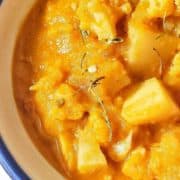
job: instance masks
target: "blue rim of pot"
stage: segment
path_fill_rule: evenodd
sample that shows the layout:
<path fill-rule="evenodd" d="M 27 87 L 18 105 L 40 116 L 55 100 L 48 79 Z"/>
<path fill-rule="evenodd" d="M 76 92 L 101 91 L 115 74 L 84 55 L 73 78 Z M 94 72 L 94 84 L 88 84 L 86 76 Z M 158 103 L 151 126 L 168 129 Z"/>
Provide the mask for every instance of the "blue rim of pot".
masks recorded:
<path fill-rule="evenodd" d="M 1 165 L 12 180 L 30 180 L 30 179 L 22 169 L 13 158 L 2 139 L 1 137 L 0 142 L 0 163 Z"/>

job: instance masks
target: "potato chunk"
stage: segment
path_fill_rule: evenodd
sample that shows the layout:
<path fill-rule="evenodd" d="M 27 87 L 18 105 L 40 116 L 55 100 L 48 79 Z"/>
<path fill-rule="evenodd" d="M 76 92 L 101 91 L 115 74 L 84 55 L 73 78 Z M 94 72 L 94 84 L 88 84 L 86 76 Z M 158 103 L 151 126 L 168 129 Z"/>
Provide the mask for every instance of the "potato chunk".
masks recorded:
<path fill-rule="evenodd" d="M 123 118 L 127 123 L 131 125 L 135 125 L 153 123 L 165 121 L 175 117 L 179 116 L 179 110 L 176 104 L 175 104 L 170 96 L 166 90 L 160 82 L 160 81 L 155 78 L 154 78 L 147 80 L 138 87 L 131 96 L 128 97 L 125 101 L 122 108 L 122 112 L 121 114 Z"/>
<path fill-rule="evenodd" d="M 61 151 L 64 159 L 69 170 L 75 170 L 76 166 L 76 156 L 74 147 L 74 143 L 73 136 L 68 132 L 61 132 L 59 135 L 59 142 Z"/>
<path fill-rule="evenodd" d="M 32 87 L 35 92 L 35 102 L 38 108 L 38 112 L 42 118 L 44 127 L 48 134 L 55 136 L 57 136 L 60 130 L 61 132 L 62 128 L 62 121 L 67 120 L 78 120 L 82 118 L 84 114 L 85 110 L 85 107 L 80 103 L 79 98 L 77 95 L 75 96 L 76 92 L 72 87 L 67 84 L 63 83 L 57 88 L 54 88 L 53 80 L 45 77 L 43 77 L 33 86 Z"/>
<path fill-rule="evenodd" d="M 179 17 L 180 15 L 180 0 L 175 0 L 175 4 L 176 8 L 175 15 Z"/>
<path fill-rule="evenodd" d="M 179 180 L 180 178 L 180 139 L 179 141 L 180 135 L 180 129 L 175 129 L 177 130 L 171 130 L 162 135 L 160 142 L 155 144 L 151 147 L 150 157 L 149 166 L 150 173 L 152 174 L 159 179 L 174 180 Z"/>
<path fill-rule="evenodd" d="M 77 165 L 79 173 L 84 174 L 92 173 L 93 172 L 99 169 L 104 168 L 107 166 L 107 163 L 104 155 L 101 150 L 99 145 L 95 138 L 93 137 L 94 135 L 93 133 L 85 128 L 84 130 L 79 132 L 78 137 L 78 150 L 77 161 Z"/>
<path fill-rule="evenodd" d="M 122 170 L 123 173 L 127 176 L 133 179 L 134 180 L 142 180 L 147 179 L 146 168 L 146 152 L 145 148 L 141 147 L 139 147 L 134 150 L 133 150 L 123 165 Z M 147 178 L 150 179 L 150 178 L 151 177 Z"/>
<path fill-rule="evenodd" d="M 64 112 L 66 116 L 66 119 L 73 120 L 78 120 L 82 118 L 85 111 L 85 107 L 82 106 L 84 105 L 80 103 L 77 95 L 75 96 L 76 91 L 70 86 L 67 84 L 61 84 L 61 85 L 56 91 L 54 95 L 54 98 L 57 108 L 58 106 L 58 110 Z M 64 100 L 64 102 L 61 106 L 61 101 Z"/>
<path fill-rule="evenodd" d="M 99 76 L 105 76 L 105 78 L 102 82 L 100 86 L 96 87 L 101 91 L 104 91 L 104 95 L 105 94 L 111 97 L 115 97 L 119 91 L 127 86 L 131 83 L 131 80 L 124 66 L 116 59 L 111 59 L 113 60 L 107 60 L 100 65 Z M 114 75 L 115 73 L 116 75 L 116 76 Z M 116 85 L 116 86 L 113 85 L 117 84 Z"/>
<path fill-rule="evenodd" d="M 165 32 L 170 33 L 176 36 L 177 37 L 179 37 L 180 33 L 180 19 L 176 17 L 177 18 L 173 17 L 168 17 L 170 18 L 167 18 L 163 24 L 163 28 Z M 180 45 L 180 40 L 179 42 L 179 47 Z"/>
<path fill-rule="evenodd" d="M 177 53 L 174 58 L 169 70 L 166 75 L 165 74 L 164 80 L 167 84 L 168 85 L 173 88 L 176 89 L 180 89 L 180 53 Z"/>
<path fill-rule="evenodd" d="M 105 39 L 113 39 L 116 35 L 116 27 L 115 29 L 116 23 L 116 18 L 114 13 L 111 8 L 104 3 L 99 0 L 81 0 L 79 6 L 78 11 L 77 9 L 77 14 L 80 20 L 80 28 L 83 30 L 89 30 L 96 34 L 100 40 Z"/>
<path fill-rule="evenodd" d="M 174 0 L 149 0 L 149 7 L 147 11 L 149 16 L 153 18 L 159 18 L 157 17 L 163 18 L 165 15 L 165 17 L 170 15 L 174 12 L 175 8 L 174 4 Z"/>
<path fill-rule="evenodd" d="M 129 38 L 130 40 L 129 49 L 127 53 L 127 62 L 132 72 L 136 75 L 142 77 L 144 76 L 145 78 L 160 75 L 162 70 L 162 65 L 167 63 L 167 62 L 171 60 L 177 48 L 178 44 L 178 38 L 175 37 L 164 33 L 160 34 L 155 33 L 157 32 L 152 31 L 147 27 L 139 23 L 135 23 L 132 21 L 129 25 Z"/>
<path fill-rule="evenodd" d="M 108 126 L 106 123 L 102 113 L 102 109 L 96 108 L 92 108 L 92 111 L 91 109 L 90 114 L 88 120 L 87 126 L 86 127 L 90 130 L 88 131 L 92 131 L 94 135 L 94 139 L 95 137 L 97 141 L 100 145 L 107 145 L 108 141 L 109 143 L 109 138 L 110 134 Z"/>

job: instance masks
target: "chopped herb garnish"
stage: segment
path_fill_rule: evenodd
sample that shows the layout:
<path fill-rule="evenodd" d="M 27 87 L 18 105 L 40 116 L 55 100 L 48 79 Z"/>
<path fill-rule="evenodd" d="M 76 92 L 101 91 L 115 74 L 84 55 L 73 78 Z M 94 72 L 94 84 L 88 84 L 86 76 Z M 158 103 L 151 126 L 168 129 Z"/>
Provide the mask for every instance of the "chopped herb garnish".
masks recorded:
<path fill-rule="evenodd" d="M 87 53 L 84 53 L 81 59 L 81 64 L 80 62 L 81 70 L 83 68 L 83 64 L 85 59 L 87 55 Z"/>
<path fill-rule="evenodd" d="M 105 41 L 109 44 L 113 44 L 114 42 L 114 44 L 118 43 L 122 43 L 124 40 L 124 39 L 120 37 L 117 37 L 112 39 L 108 39 Z"/>
<path fill-rule="evenodd" d="M 99 104 L 101 107 L 105 121 L 107 126 L 109 130 L 109 141 L 113 140 L 112 139 L 112 129 L 110 121 L 108 116 L 107 111 L 105 107 L 104 103 L 98 95 L 94 90 L 93 88 L 89 88 L 89 90 L 96 99 Z"/>
<path fill-rule="evenodd" d="M 62 107 L 65 103 L 65 100 L 62 98 L 61 98 L 56 101 L 56 102 L 58 106 L 58 107 Z"/>
<path fill-rule="evenodd" d="M 115 38 L 111 40 L 111 41 L 115 43 L 119 43 L 124 41 L 124 39 L 119 37 L 120 38 Z"/>
<path fill-rule="evenodd" d="M 82 30 L 80 29 L 81 36 L 84 43 L 85 43 L 85 39 L 89 36 L 89 32 L 86 30 Z"/>
<path fill-rule="evenodd" d="M 89 32 L 86 30 L 81 30 L 81 33 L 84 38 L 87 38 L 89 36 Z"/>
<path fill-rule="evenodd" d="M 160 63 L 159 69 L 159 73 L 161 77 L 162 74 L 163 66 L 163 62 L 162 64 L 163 60 L 159 52 L 156 48 L 153 48 L 153 51 L 158 55 L 159 59 L 159 65 Z"/>
<path fill-rule="evenodd" d="M 160 34 L 158 36 L 157 35 L 155 39 L 157 40 L 163 36 Z"/>
<path fill-rule="evenodd" d="M 112 130 L 111 123 L 109 119 L 107 111 L 104 104 L 103 100 L 101 100 L 101 99 L 94 89 L 97 85 L 99 85 L 101 80 L 105 79 L 105 77 L 103 76 L 101 77 L 100 77 L 93 81 L 91 83 L 88 90 L 90 91 L 93 96 L 94 96 L 101 107 L 104 118 L 104 119 L 109 130 L 109 141 L 113 140 L 112 139 Z"/>
<path fill-rule="evenodd" d="M 102 76 L 98 78 L 91 82 L 90 88 L 93 88 L 100 84 L 100 81 L 106 78 L 104 77 L 106 76 Z"/>
<path fill-rule="evenodd" d="M 163 28 L 165 28 L 166 17 L 167 15 L 166 16 L 167 13 L 165 11 L 163 18 Z"/>
<path fill-rule="evenodd" d="M 153 51 L 155 51 L 157 55 L 161 57 L 160 53 L 159 52 L 156 48 L 153 48 Z"/>

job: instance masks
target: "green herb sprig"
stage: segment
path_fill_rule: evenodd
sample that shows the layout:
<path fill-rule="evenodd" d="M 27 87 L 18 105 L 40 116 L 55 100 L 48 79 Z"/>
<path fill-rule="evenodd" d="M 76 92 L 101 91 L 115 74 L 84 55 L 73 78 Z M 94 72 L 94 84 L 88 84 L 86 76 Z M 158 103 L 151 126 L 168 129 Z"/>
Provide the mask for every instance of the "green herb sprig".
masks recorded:
<path fill-rule="evenodd" d="M 159 52 L 156 48 L 153 48 L 153 50 L 157 55 L 159 58 L 159 71 L 160 77 L 162 75 L 163 67 L 163 60 Z"/>
<path fill-rule="evenodd" d="M 87 55 L 87 53 L 85 52 L 82 57 L 80 62 L 80 66 L 82 70 L 83 68 L 83 64 L 85 59 Z"/>
<path fill-rule="evenodd" d="M 109 119 L 107 111 L 103 101 L 100 97 L 96 92 L 94 89 L 97 85 L 99 85 L 101 80 L 105 79 L 105 77 L 103 76 L 100 77 L 91 82 L 89 87 L 88 89 L 89 93 L 90 91 L 93 96 L 94 96 L 101 107 L 105 122 L 109 130 L 109 141 L 113 140 L 112 139 L 112 129 L 110 119 Z"/>
<path fill-rule="evenodd" d="M 80 33 L 83 41 L 85 45 L 85 41 L 89 35 L 89 32 L 87 30 L 83 30 L 79 28 L 80 29 Z"/>
<path fill-rule="evenodd" d="M 112 39 L 110 39 L 104 40 L 109 44 L 115 44 L 124 42 L 124 39 L 120 37 L 116 37 Z"/>

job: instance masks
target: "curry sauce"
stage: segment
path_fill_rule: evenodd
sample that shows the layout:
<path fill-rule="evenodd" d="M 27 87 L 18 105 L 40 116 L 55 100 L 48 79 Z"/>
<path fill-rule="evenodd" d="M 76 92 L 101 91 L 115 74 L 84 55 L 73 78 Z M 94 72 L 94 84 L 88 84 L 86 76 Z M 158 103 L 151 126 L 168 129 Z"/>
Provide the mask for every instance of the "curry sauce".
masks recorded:
<path fill-rule="evenodd" d="M 116 180 L 120 179 L 145 180 L 173 180 L 180 180 L 180 128 L 179 124 L 180 116 L 180 33 L 180 0 L 154 1 L 146 0 L 47 0 L 38 2 L 27 18 L 20 32 L 15 51 L 13 68 L 14 90 L 14 95 L 25 126 L 38 148 L 51 164 L 69 179 L 83 179 Z"/>

